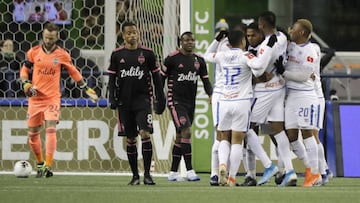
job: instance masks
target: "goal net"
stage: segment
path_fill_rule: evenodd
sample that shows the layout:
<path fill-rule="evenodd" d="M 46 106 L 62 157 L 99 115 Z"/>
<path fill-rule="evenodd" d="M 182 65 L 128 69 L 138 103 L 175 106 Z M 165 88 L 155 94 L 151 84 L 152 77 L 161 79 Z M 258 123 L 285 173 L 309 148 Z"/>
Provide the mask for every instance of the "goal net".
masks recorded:
<path fill-rule="evenodd" d="M 57 127 L 58 144 L 54 159 L 53 170 L 57 172 L 81 172 L 106 173 L 129 172 L 130 168 L 127 161 L 126 148 L 126 138 L 117 136 L 116 112 L 108 108 L 106 96 L 107 88 L 107 76 L 103 73 L 107 68 L 111 50 L 123 43 L 120 34 L 120 28 L 122 23 L 127 20 L 136 22 L 141 32 L 141 43 L 153 49 L 161 63 L 166 55 L 177 48 L 177 37 L 179 33 L 180 0 L 119 0 L 115 1 L 95 0 L 3 0 L 0 4 L 0 40 L 11 40 L 14 46 L 13 50 L 6 55 L 14 65 L 10 66 L 8 62 L 3 64 L 5 55 L 1 57 L 0 116 L 0 142 L 1 146 L 0 155 L 0 171 L 12 171 L 16 160 L 28 160 L 35 166 L 35 159 L 28 146 L 26 119 L 27 101 L 22 92 L 18 81 L 20 64 L 24 60 L 26 51 L 41 40 L 41 31 L 45 21 L 54 21 L 61 29 L 59 37 L 59 45 L 68 50 L 72 57 L 74 63 L 82 73 L 91 87 L 95 88 L 98 94 L 102 96 L 98 103 L 94 104 L 87 99 L 64 71 L 62 75 L 61 91 L 62 95 L 62 104 L 60 121 Z M 172 146 L 175 135 L 175 130 L 169 113 L 167 109 L 162 116 L 154 115 L 153 154 L 154 172 L 159 173 L 167 173 L 170 168 Z M 138 142 L 139 158 L 139 169 L 142 171 L 141 142 Z M 44 143 L 45 135 L 45 130 L 41 129 L 41 136 Z M 56 10 L 59 5 L 60 9 Z"/>

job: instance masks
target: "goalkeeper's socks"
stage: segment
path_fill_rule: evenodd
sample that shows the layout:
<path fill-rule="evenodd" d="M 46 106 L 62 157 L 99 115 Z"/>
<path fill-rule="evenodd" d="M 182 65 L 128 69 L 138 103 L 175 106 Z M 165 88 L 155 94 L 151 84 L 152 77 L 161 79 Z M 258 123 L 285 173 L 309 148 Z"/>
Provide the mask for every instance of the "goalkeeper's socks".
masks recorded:
<path fill-rule="evenodd" d="M 130 167 L 134 176 L 139 176 L 138 171 L 138 167 L 137 158 L 138 156 L 136 144 L 136 139 L 135 141 L 127 140 L 127 154 Z"/>
<path fill-rule="evenodd" d="M 184 157 L 184 159 L 187 170 L 191 170 L 193 168 L 192 165 L 192 156 L 191 143 L 191 139 L 182 138 L 181 141 L 181 153 Z"/>
<path fill-rule="evenodd" d="M 171 171 L 175 171 L 174 172 L 178 171 L 179 163 L 180 165 L 181 155 L 181 145 L 175 143 L 173 147 L 172 156 L 172 160 Z"/>
<path fill-rule="evenodd" d="M 144 173 L 146 174 L 150 174 L 150 170 L 152 157 L 153 152 L 152 150 L 152 146 L 151 139 L 149 138 L 146 138 L 142 139 L 142 151 L 144 166 Z"/>
<path fill-rule="evenodd" d="M 29 140 L 29 144 L 30 148 L 34 154 L 38 163 L 39 163 L 43 162 L 42 147 L 42 142 L 40 136 L 40 132 L 38 131 L 34 132 L 30 132 L 29 130 L 28 134 Z"/>

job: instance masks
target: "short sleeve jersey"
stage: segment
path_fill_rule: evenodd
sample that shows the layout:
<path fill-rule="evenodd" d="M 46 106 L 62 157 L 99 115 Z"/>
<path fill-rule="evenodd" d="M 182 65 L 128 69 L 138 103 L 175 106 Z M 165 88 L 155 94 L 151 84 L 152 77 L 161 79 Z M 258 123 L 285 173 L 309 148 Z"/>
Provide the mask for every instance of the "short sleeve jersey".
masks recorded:
<path fill-rule="evenodd" d="M 37 90 L 37 97 L 31 97 L 28 99 L 35 100 L 41 100 L 45 98 L 60 98 L 61 95 L 60 90 L 60 81 L 62 68 L 66 69 L 71 77 L 77 82 L 81 80 L 82 76 L 75 66 L 71 63 L 71 58 L 68 52 L 58 46 L 54 51 L 50 53 L 46 53 L 43 49 L 41 45 L 37 45 L 29 50 L 27 53 L 27 60 L 33 64 L 32 71 L 32 84 L 36 86 Z"/>
<path fill-rule="evenodd" d="M 127 105 L 131 105 L 135 100 L 144 99 L 150 100 L 152 96 L 152 83 L 150 73 L 151 72 L 161 71 L 157 64 L 155 55 L 153 51 L 149 48 L 140 45 L 137 49 L 131 50 L 124 47 L 126 46 L 122 46 L 117 49 L 113 51 L 111 58 L 110 65 L 107 71 L 111 74 L 116 74 L 117 81 L 117 85 L 119 88 L 119 95 L 116 96 Z"/>
<path fill-rule="evenodd" d="M 198 55 L 194 53 L 190 55 L 183 55 L 180 51 L 176 51 L 167 56 L 164 62 L 163 72 L 168 79 L 168 104 L 172 105 L 174 101 L 179 101 L 194 105 L 197 92 L 197 84 L 198 76 L 204 78 L 208 78 L 208 73 L 206 64 L 204 59 Z"/>

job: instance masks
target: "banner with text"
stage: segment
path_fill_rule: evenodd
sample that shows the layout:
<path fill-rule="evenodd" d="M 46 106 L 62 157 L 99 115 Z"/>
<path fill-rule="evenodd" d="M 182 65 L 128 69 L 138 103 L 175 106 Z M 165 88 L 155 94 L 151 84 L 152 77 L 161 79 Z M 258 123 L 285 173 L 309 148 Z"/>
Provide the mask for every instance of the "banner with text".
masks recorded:
<path fill-rule="evenodd" d="M 193 165 L 195 170 L 199 172 L 210 172 L 211 152 L 211 148 L 213 141 L 213 128 L 211 112 L 211 107 L 208 96 L 205 92 L 202 82 L 199 79 L 195 115 L 193 125 L 192 149 L 193 151 Z M 192 17 L 191 28 L 196 40 L 195 48 L 195 52 L 203 55 L 213 39 L 214 27 L 214 0 L 193 0 L 191 5 L 192 11 Z M 211 82 L 213 78 L 213 67 L 208 65 L 208 69 Z"/>

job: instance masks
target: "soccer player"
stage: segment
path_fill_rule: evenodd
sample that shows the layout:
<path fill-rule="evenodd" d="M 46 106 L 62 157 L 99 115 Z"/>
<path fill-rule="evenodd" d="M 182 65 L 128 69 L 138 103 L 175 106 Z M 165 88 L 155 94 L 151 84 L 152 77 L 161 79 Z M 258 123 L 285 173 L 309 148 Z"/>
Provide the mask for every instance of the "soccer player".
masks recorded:
<path fill-rule="evenodd" d="M 208 48 L 204 56 L 207 61 L 219 64 L 225 80 L 223 86 L 219 101 L 219 105 L 217 109 L 219 112 L 218 130 L 220 131 L 220 142 L 218 151 L 220 164 L 219 169 L 219 182 L 223 187 L 224 185 L 235 186 L 236 182 L 236 174 L 241 162 L 243 148 L 242 143 L 248 127 L 250 112 L 252 95 L 251 78 L 251 69 L 247 66 L 245 57 L 249 57 L 243 53 L 246 43 L 244 34 L 240 31 L 230 31 L 228 38 L 231 48 L 229 51 L 221 52 L 217 52 L 219 41 L 218 36 Z M 226 179 L 227 173 L 228 162 L 230 162 L 229 177 Z"/>
<path fill-rule="evenodd" d="M 299 19 L 294 24 L 290 32 L 291 42 L 288 47 L 288 59 L 284 70 L 282 59 L 282 55 L 276 63 L 276 71 L 286 79 L 287 97 L 285 104 L 285 126 L 289 140 L 293 148 L 294 153 L 301 159 L 302 159 L 306 167 L 305 179 L 303 186 L 306 187 L 316 186 L 321 184 L 321 176 L 319 172 L 318 161 L 318 148 L 315 137 L 312 130 L 316 129 L 316 108 L 318 104 L 318 97 L 315 91 L 315 77 L 314 73 L 319 65 L 320 57 L 315 47 L 309 40 L 312 29 L 312 25 L 310 21 L 306 19 Z M 298 139 L 298 134 L 300 129 L 301 131 L 303 139 L 303 145 Z"/>
<path fill-rule="evenodd" d="M 70 75 L 80 88 L 85 90 L 89 97 L 95 102 L 98 98 L 94 90 L 88 87 L 80 73 L 72 63 L 70 56 L 64 49 L 56 45 L 59 29 L 56 25 L 49 23 L 45 25 L 42 35 L 43 42 L 27 51 L 27 58 L 22 67 L 20 74 L 20 79 L 22 83 L 25 94 L 29 97 L 29 103 L 27 113 L 27 123 L 30 148 L 36 157 L 37 163 L 37 173 L 36 177 L 50 177 L 54 175 L 51 169 L 53 162 L 53 158 L 56 147 L 57 140 L 56 135 L 56 125 L 59 121 L 60 111 L 60 81 L 62 68 L 66 69 Z M 45 120 L 46 147 L 45 160 L 43 159 L 42 146 L 40 135 L 40 130 L 44 123 Z M 29 74 L 32 70 L 32 81 L 29 80 Z"/>
<path fill-rule="evenodd" d="M 252 110 L 251 121 L 251 128 L 248 132 L 248 136 L 252 135 L 254 137 L 257 133 L 253 130 L 256 125 L 267 123 L 270 125 L 272 132 L 272 140 L 275 139 L 278 145 L 278 150 L 279 156 L 281 156 L 284 163 L 286 174 L 282 186 L 295 185 L 297 179 L 295 171 L 294 171 L 290 154 L 290 150 L 289 141 L 284 130 L 284 105 L 285 93 L 284 82 L 275 71 L 275 68 L 273 64 L 280 55 L 285 55 L 287 46 L 287 38 L 283 33 L 276 30 L 276 17 L 274 13 L 270 11 L 265 11 L 259 16 L 258 21 L 259 29 L 265 34 L 265 40 L 260 44 L 257 58 L 264 58 L 265 47 L 269 40 L 271 35 L 275 34 L 277 38 L 277 43 L 271 48 L 272 54 L 268 62 L 263 68 L 263 74 L 258 78 L 254 88 L 254 93 L 255 103 Z M 273 175 L 277 173 L 278 169 L 275 165 L 268 162 L 263 175 L 258 184 L 259 185 L 266 183 Z"/>
<path fill-rule="evenodd" d="M 242 52 L 246 45 L 245 35 L 242 31 L 234 30 L 229 33 L 228 39 L 231 46 L 231 50 L 223 52 L 217 52 L 220 37 L 216 37 L 205 53 L 205 60 L 211 62 L 219 64 L 224 78 L 224 82 L 217 110 L 219 111 L 218 129 L 220 132 L 219 157 L 219 172 L 220 176 L 219 181 L 220 185 L 224 185 L 235 186 L 236 182 L 235 177 L 241 162 L 243 147 L 242 142 L 248 129 L 251 106 L 251 102 L 253 97 L 251 81 L 252 79 L 252 71 L 247 62 L 251 60 L 256 60 L 254 55 Z M 268 46 L 272 47 L 276 41 L 276 36 L 274 35 L 271 40 L 269 40 Z M 228 179 L 227 175 L 228 161 L 230 162 Z M 261 147 L 260 141 L 257 144 Z M 257 64 L 256 68 L 259 68 Z"/>
<path fill-rule="evenodd" d="M 215 138 L 214 142 L 212 146 L 211 160 L 211 164 L 210 185 L 213 186 L 219 186 L 218 178 L 219 166 L 218 153 L 218 149 L 220 142 L 220 133 L 217 129 L 218 121 L 219 120 L 218 113 L 218 102 L 221 95 L 224 81 L 224 77 L 219 64 L 216 64 L 214 71 L 215 72 L 214 79 L 214 86 L 213 93 L 211 99 L 212 110 L 213 124 L 215 129 Z M 217 52 L 222 51 L 226 51 L 230 50 L 231 46 L 229 43 L 227 36 L 228 32 L 228 26 L 218 27 L 216 25 L 216 31 L 217 31 L 215 39 L 220 40 L 218 45 Z M 240 30 L 245 32 L 246 28 L 246 24 L 240 23 L 234 26 L 233 30 Z"/>
<path fill-rule="evenodd" d="M 109 99 L 111 104 L 110 108 L 118 110 L 118 116 L 119 128 L 123 127 L 125 132 L 119 135 L 125 134 L 127 138 L 127 154 L 130 166 L 133 176 L 128 185 L 140 185 L 140 179 L 138 169 L 137 137 L 140 133 L 142 144 L 142 151 L 144 166 L 144 179 L 143 181 L 145 185 L 156 185 L 150 174 L 150 169 L 152 157 L 152 144 L 150 136 L 153 132 L 152 107 L 151 109 L 153 89 L 152 82 L 154 83 L 155 89 L 156 103 L 165 106 L 165 101 L 163 89 L 161 82 L 160 71 L 154 52 L 150 49 L 139 44 L 139 31 L 136 25 L 131 22 L 124 22 L 122 28 L 122 35 L 124 39 L 124 45 L 113 51 L 111 56 L 110 65 L 108 69 L 109 77 Z M 158 108 L 155 108 L 156 113 L 163 113 L 158 111 Z"/>
<path fill-rule="evenodd" d="M 256 176 L 256 159 L 255 155 L 250 146 L 251 145 L 244 144 L 243 159 L 244 166 L 246 173 L 244 182 L 239 186 L 255 186 L 257 185 Z M 259 30 L 258 26 L 259 25 L 255 22 L 248 25 L 246 31 L 246 36 L 248 44 L 248 51 L 252 53 L 253 55 L 257 56 L 257 52 L 259 48 L 259 46 L 264 39 L 265 38 L 263 32 Z M 258 133 L 258 127 L 254 132 Z M 245 143 L 247 143 L 247 138 L 245 138 Z M 256 80 L 255 76 L 253 79 Z M 257 81 L 252 81 L 255 82 Z M 251 139 L 250 142 L 251 144 Z"/>
<path fill-rule="evenodd" d="M 220 141 L 220 133 L 217 129 L 218 121 L 219 120 L 218 113 L 218 105 L 219 99 L 221 95 L 224 81 L 224 77 L 219 64 L 216 64 L 214 71 L 215 73 L 214 78 L 213 93 L 211 98 L 212 112 L 213 123 L 215 130 L 215 138 L 212 147 L 211 159 L 211 163 L 210 186 L 219 186 L 218 179 L 219 166 L 218 153 L 218 148 Z M 221 28 L 216 27 L 217 31 L 215 39 L 219 41 L 219 43 L 217 51 L 225 51 L 230 50 L 230 45 L 227 37 L 223 38 L 228 35 L 228 26 L 219 27 Z M 220 20 L 217 25 L 218 25 L 223 21 Z"/>
<path fill-rule="evenodd" d="M 194 35 L 190 32 L 185 32 L 181 34 L 180 39 L 181 48 L 175 52 L 171 53 L 166 57 L 162 71 L 163 79 L 167 79 L 168 91 L 168 107 L 171 113 L 172 118 L 176 128 L 176 137 L 172 153 L 172 160 L 171 169 L 168 178 L 169 181 L 181 181 L 182 179 L 177 172 L 182 155 L 184 158 L 187 171 L 187 181 L 198 181 L 200 178 L 193 169 L 192 164 L 191 133 L 191 128 L 194 117 L 198 77 L 199 75 L 203 83 L 206 94 L 208 94 L 211 101 L 212 90 L 212 86 L 209 80 L 206 64 L 203 58 L 193 52 L 195 47 L 195 40 Z"/>

